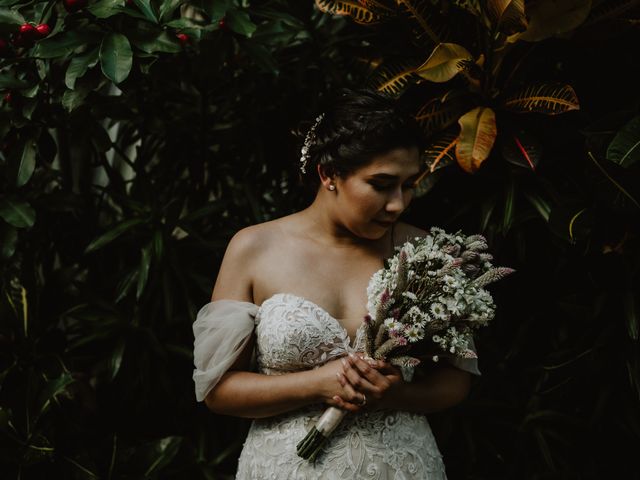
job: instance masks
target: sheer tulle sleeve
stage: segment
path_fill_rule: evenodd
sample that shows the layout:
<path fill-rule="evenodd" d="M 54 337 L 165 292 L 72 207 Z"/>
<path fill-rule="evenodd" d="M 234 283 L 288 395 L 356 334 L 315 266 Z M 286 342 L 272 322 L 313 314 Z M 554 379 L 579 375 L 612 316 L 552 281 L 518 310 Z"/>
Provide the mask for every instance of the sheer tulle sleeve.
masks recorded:
<path fill-rule="evenodd" d="M 249 341 L 254 328 L 254 321 L 258 308 L 254 303 L 233 300 L 218 300 L 207 304 L 200 309 L 193 325 L 194 339 L 194 368 L 193 376 L 197 401 L 203 401 L 206 396 L 215 386 L 223 375 L 235 361 Z"/>
<path fill-rule="evenodd" d="M 478 363 L 477 358 L 464 358 L 452 355 L 440 355 L 441 359 L 455 367 L 468 372 L 472 374 L 480 376 L 481 374 L 478 368 Z M 472 338 L 469 344 L 469 348 L 475 352 L 476 352 L 476 346 Z"/>

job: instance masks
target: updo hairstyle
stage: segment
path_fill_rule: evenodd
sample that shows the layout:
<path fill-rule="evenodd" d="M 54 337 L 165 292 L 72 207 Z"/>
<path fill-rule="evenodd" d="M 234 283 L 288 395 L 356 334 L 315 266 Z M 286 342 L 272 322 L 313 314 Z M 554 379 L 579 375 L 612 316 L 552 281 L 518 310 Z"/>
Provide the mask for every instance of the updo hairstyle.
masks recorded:
<path fill-rule="evenodd" d="M 375 156 L 383 154 L 397 148 L 410 148 L 415 147 L 422 151 L 424 144 L 424 138 L 421 130 L 414 117 L 400 107 L 397 101 L 372 90 L 354 90 L 344 89 L 340 93 L 323 113 L 321 120 L 313 127 L 313 139 L 308 145 L 307 161 L 305 167 L 306 173 L 301 173 L 302 179 L 307 186 L 316 191 L 320 184 L 316 166 L 322 165 L 327 175 L 347 176 L 359 168 L 368 164 Z M 311 126 L 302 131 L 303 141 Z"/>

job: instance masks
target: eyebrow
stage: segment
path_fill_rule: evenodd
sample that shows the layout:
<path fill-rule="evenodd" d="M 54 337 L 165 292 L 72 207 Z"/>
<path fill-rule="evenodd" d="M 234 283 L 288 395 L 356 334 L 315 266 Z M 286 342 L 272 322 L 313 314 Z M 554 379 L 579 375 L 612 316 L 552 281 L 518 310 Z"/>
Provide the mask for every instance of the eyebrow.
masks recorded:
<path fill-rule="evenodd" d="M 398 180 L 399 176 L 385 173 L 378 173 L 370 176 L 371 179 L 394 180 Z M 416 173 L 408 177 L 407 180 L 411 180 L 416 179 L 420 176 L 421 172 L 416 172 Z"/>

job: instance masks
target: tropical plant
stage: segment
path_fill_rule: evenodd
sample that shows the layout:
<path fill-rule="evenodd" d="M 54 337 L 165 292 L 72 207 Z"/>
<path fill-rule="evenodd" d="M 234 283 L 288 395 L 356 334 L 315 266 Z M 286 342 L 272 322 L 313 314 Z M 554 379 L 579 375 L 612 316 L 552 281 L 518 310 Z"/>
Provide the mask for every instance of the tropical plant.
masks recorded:
<path fill-rule="evenodd" d="M 336 81 L 329 75 L 318 76 L 324 63 L 339 67 L 344 57 L 336 56 L 346 22 L 328 22 L 308 5 L 290 9 L 285 2 L 241 2 L 233 0 L 187 4 L 178 0 L 2 1 L 0 13 L 0 89 L 5 97 L 0 110 L 0 234 L 2 272 L 0 310 L 0 437 L 2 478 L 210 477 L 231 467 L 238 444 L 238 425 L 198 407 L 193 399 L 191 324 L 199 307 L 209 300 L 216 269 L 230 236 L 242 226 L 281 214 L 304 200 L 296 189 L 296 163 L 287 161 L 294 142 L 287 132 L 308 112 L 299 99 L 308 97 L 310 104 Z"/>

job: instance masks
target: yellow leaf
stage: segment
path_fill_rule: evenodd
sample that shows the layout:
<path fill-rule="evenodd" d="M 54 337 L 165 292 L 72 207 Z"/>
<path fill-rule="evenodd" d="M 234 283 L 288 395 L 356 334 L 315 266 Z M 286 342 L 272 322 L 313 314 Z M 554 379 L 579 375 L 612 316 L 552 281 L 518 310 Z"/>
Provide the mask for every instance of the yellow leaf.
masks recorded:
<path fill-rule="evenodd" d="M 416 73 L 425 79 L 434 82 L 440 83 L 448 81 L 465 68 L 465 62 L 473 59 L 472 56 L 463 46 L 451 43 L 439 43 L 425 63 L 416 69 Z"/>
<path fill-rule="evenodd" d="M 361 4 L 355 2 L 338 0 L 339 1 L 325 0 L 315 0 L 316 7 L 321 11 L 332 15 L 349 16 L 357 23 L 368 25 L 376 24 L 381 20 L 381 16 L 375 13 Z"/>
<path fill-rule="evenodd" d="M 430 39 L 435 44 L 440 43 L 440 37 L 437 33 L 432 25 L 431 15 L 428 13 L 433 11 L 433 6 L 428 2 L 417 0 L 396 0 L 397 4 L 402 6 L 419 25 L 423 31 Z"/>
<path fill-rule="evenodd" d="M 408 87 L 419 79 L 415 74 L 415 65 L 405 61 L 399 62 L 391 62 L 383 64 L 375 70 L 369 81 L 371 87 L 378 91 L 397 98 Z"/>
<path fill-rule="evenodd" d="M 528 5 L 527 10 L 527 15 L 529 19 L 527 29 L 523 32 L 512 35 L 508 39 L 509 44 L 520 40 L 532 42 L 542 40 L 547 38 L 565 33 L 574 29 L 584 22 L 588 16 L 591 9 L 592 0 L 539 0 Z"/>
<path fill-rule="evenodd" d="M 544 84 L 542 85 L 530 85 L 508 96 L 504 101 L 504 105 L 506 109 L 519 113 L 535 112 L 550 115 L 564 113 L 568 111 L 580 109 L 579 101 L 575 92 L 571 86 L 567 85 L 558 85 Z"/>
<path fill-rule="evenodd" d="M 524 0 L 489 0 L 486 5 L 489 16 L 492 23 L 499 28 L 499 30 L 507 34 L 512 34 L 524 31 L 527 26 L 527 21 L 525 15 L 525 9 Z"/>
<path fill-rule="evenodd" d="M 421 107 L 415 117 L 418 122 L 428 136 L 434 132 L 442 130 L 453 124 L 458 119 L 460 114 L 464 111 L 462 103 L 454 100 L 446 102 L 437 98 L 431 100 Z"/>
<path fill-rule="evenodd" d="M 456 155 L 459 165 L 468 173 L 475 173 L 481 165 L 488 157 L 494 144 L 497 135 L 497 131 L 494 111 L 487 107 L 477 107 L 461 117 L 458 122 L 461 128 L 456 147 Z"/>

